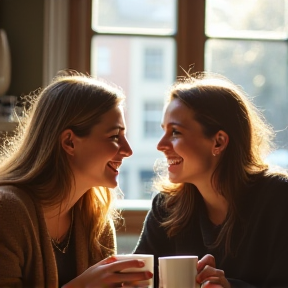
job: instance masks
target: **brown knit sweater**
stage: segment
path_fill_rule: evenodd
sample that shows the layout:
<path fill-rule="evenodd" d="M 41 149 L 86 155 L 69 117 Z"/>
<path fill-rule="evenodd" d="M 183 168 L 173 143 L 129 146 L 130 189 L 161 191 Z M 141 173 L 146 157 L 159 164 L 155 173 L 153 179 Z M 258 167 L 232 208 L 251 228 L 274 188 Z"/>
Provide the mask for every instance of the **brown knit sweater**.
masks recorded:
<path fill-rule="evenodd" d="M 0 189 L 0 287 L 35 287 L 58 288 L 58 276 L 56 262 L 41 206 L 36 202 L 26 193 L 12 186 L 2 186 Z M 81 274 L 89 267 L 103 259 L 100 256 L 92 261 L 88 251 L 87 237 L 79 216 L 80 211 L 75 208 L 75 239 L 76 247 L 77 275 Z M 105 252 L 104 258 L 116 252 L 115 234 L 115 230 L 112 224 L 107 226 L 106 230 L 103 232 L 103 236 L 100 240 L 100 244 L 110 249 L 111 253 Z"/>

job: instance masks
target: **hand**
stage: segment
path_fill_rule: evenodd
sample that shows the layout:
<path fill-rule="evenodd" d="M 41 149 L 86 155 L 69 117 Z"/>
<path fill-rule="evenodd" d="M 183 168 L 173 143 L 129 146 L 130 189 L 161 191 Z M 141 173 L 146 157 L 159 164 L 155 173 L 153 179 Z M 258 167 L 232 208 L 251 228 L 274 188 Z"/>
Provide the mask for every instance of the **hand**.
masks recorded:
<path fill-rule="evenodd" d="M 226 279 L 224 271 L 219 269 L 216 269 L 215 259 L 212 255 L 208 254 L 198 261 L 198 265 L 197 268 L 198 274 L 196 279 L 198 283 L 201 283 L 201 288 L 231 288 L 231 286 L 227 279 Z"/>
<path fill-rule="evenodd" d="M 119 271 L 127 268 L 144 267 L 144 262 L 140 260 L 131 260 L 119 261 L 113 256 L 103 260 L 92 266 L 85 271 L 80 275 L 62 287 L 63 288 L 104 288 L 137 286 L 139 287 L 143 285 L 147 286 L 147 280 L 152 278 L 153 274 L 148 271 L 142 272 L 120 273 Z"/>

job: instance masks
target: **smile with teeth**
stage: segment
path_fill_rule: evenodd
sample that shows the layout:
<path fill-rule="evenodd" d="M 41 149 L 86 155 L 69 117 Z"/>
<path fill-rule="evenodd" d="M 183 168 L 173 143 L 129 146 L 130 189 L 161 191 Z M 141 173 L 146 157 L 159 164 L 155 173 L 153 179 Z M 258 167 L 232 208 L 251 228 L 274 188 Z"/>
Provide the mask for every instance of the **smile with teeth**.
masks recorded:
<path fill-rule="evenodd" d="M 177 165 L 181 163 L 183 160 L 183 158 L 179 158 L 177 159 L 167 159 L 167 162 L 169 166 L 173 165 Z"/>
<path fill-rule="evenodd" d="M 110 161 L 109 163 L 108 161 L 108 166 L 114 170 L 114 171 L 118 171 L 119 168 L 121 164 L 120 162 L 114 162 Z"/>

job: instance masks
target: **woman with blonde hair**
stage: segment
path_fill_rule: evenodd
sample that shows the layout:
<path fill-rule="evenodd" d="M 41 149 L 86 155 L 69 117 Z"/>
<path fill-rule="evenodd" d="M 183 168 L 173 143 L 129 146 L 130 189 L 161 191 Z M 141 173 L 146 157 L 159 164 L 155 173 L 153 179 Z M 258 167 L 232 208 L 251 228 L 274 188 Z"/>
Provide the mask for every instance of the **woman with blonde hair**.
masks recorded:
<path fill-rule="evenodd" d="M 20 129 L 2 152 L 5 156 L 0 166 L 0 228 L 1 232 L 0 243 L 0 287 L 85 287 L 116 287 L 152 278 L 151 272 L 119 273 L 123 269 L 130 267 L 143 267 L 144 263 L 136 260 L 126 261 L 119 261 L 113 256 L 116 252 L 115 231 L 113 221 L 116 215 L 113 206 L 114 192 L 110 189 L 117 186 L 118 170 L 124 158 L 131 156 L 132 152 L 126 138 L 126 129 L 123 111 L 124 96 L 120 89 L 92 77 L 71 71 L 67 73 L 61 73 L 36 97 L 30 97 L 28 103 L 31 107 L 25 129 Z"/>
<path fill-rule="evenodd" d="M 143 231 L 134 253 L 144 253 L 153 254 L 156 260 L 154 273 L 155 287 L 158 287 L 158 257 L 176 255 L 195 255 L 199 256 L 197 280 L 203 288 L 260 287 L 288 287 L 286 272 L 288 253 L 288 231 L 286 227 L 288 220 L 288 177 L 285 171 L 273 171 L 265 161 L 265 157 L 272 149 L 274 132 L 245 94 L 241 88 L 222 76 L 210 73 L 196 73 L 186 78 L 181 79 L 171 87 L 164 112 L 162 124 L 164 134 L 156 147 L 165 154 L 166 164 L 162 170 L 158 167 L 160 178 L 155 182 L 157 189 L 161 191 L 154 197 L 152 208 L 145 220 Z"/>

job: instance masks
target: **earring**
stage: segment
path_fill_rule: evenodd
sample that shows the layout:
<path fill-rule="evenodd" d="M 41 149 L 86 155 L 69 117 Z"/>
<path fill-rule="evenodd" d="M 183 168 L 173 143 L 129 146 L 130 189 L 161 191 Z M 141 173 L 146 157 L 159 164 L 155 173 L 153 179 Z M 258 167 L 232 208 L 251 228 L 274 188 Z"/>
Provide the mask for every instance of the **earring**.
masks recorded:
<path fill-rule="evenodd" d="M 214 153 L 211 154 L 215 157 L 217 155 Z"/>

